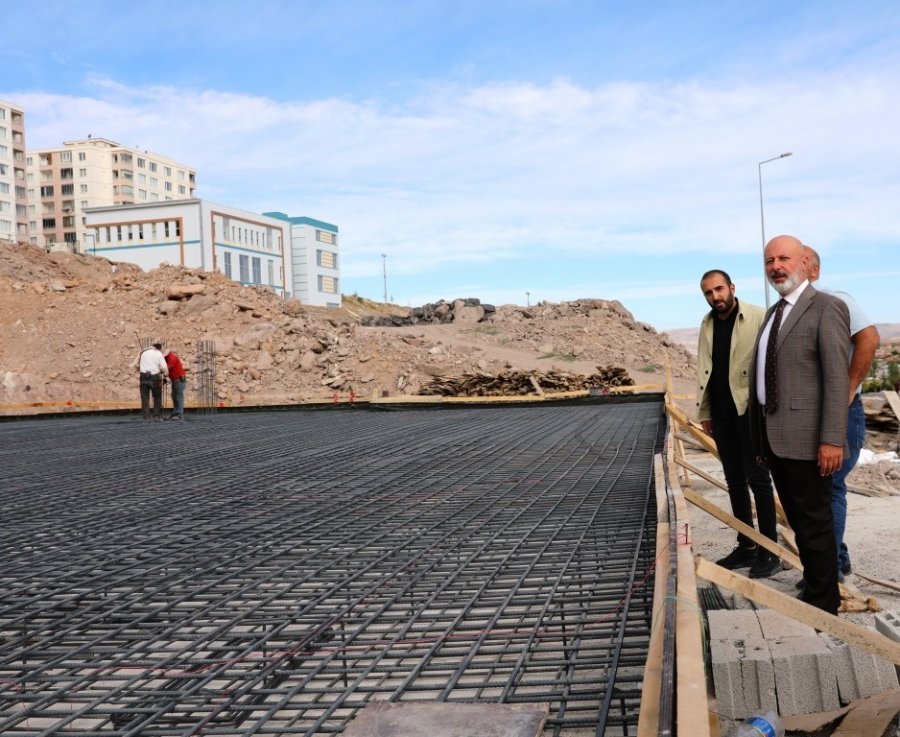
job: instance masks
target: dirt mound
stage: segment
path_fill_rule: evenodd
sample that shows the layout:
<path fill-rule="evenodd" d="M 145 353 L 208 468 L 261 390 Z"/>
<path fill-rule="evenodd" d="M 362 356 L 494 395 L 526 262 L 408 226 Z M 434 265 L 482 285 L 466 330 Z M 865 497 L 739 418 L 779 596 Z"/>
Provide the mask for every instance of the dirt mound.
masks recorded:
<path fill-rule="evenodd" d="M 621 304 L 597 299 L 531 307 L 501 306 L 487 318 L 463 303 L 452 322 L 404 327 L 365 327 L 359 323 L 372 316 L 409 315 L 409 310 L 348 296 L 340 310 L 304 306 L 295 300 L 285 301 L 265 287 L 245 287 L 218 274 L 166 265 L 145 273 L 135 266 L 82 255 L 53 253 L 29 246 L 0 246 L 0 403 L 81 400 L 135 400 L 137 389 L 132 363 L 143 340 L 159 338 L 190 365 L 195 361 L 197 341 L 213 341 L 217 350 L 217 398 L 227 403 L 324 401 L 338 395 L 415 394 L 435 376 L 458 376 L 468 372 L 497 373 L 507 370 L 563 370 L 591 375 L 601 363 L 622 366 L 640 383 L 663 381 L 663 365 L 671 365 L 674 377 L 693 383 L 693 360 L 682 348 L 631 316 Z M 193 399 L 189 372 L 188 402 Z"/>

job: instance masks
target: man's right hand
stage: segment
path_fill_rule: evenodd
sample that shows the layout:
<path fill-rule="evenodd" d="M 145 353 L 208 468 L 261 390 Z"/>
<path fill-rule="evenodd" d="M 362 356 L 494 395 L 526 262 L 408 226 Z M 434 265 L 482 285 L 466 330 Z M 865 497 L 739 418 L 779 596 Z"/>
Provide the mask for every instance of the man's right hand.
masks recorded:
<path fill-rule="evenodd" d="M 712 436 L 713 424 L 711 420 L 702 420 L 701 423 L 703 430 L 707 435 Z"/>

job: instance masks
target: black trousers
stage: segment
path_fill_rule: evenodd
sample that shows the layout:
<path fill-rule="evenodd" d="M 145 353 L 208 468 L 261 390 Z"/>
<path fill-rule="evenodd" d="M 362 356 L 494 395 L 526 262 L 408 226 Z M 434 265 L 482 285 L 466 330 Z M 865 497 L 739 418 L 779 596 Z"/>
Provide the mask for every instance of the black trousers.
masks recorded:
<path fill-rule="evenodd" d="M 739 520 L 753 528 L 753 520 L 750 489 L 755 501 L 759 532 L 773 541 L 777 541 L 777 531 L 773 487 L 768 471 L 757 463 L 751 437 L 749 413 L 738 415 L 733 410 L 729 415 L 713 416 L 713 437 L 716 443 L 726 480 L 733 514 Z M 739 533 L 737 542 L 744 547 L 754 546 L 754 542 Z"/>
<path fill-rule="evenodd" d="M 150 398 L 152 394 L 154 408 L 152 416 L 161 417 L 162 405 L 162 386 L 161 375 L 157 374 L 149 375 L 141 374 L 140 381 L 140 391 L 142 415 L 144 419 L 150 419 L 151 415 L 150 408 Z"/>
<path fill-rule="evenodd" d="M 800 558 L 804 568 L 803 575 L 806 585 L 801 596 L 802 600 L 827 612 L 837 614 L 840 603 L 836 549 L 833 520 L 831 508 L 832 476 L 820 476 L 818 461 L 811 461 L 782 458 L 776 455 L 769 445 L 764 430 L 765 452 L 774 482 L 789 522 L 795 533 Z"/>

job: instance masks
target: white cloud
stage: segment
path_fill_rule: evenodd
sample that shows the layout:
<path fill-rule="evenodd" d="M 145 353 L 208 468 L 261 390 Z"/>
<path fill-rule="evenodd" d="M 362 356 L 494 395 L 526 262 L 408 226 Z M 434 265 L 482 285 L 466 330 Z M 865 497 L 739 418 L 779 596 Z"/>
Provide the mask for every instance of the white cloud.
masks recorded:
<path fill-rule="evenodd" d="M 102 76 L 88 79 L 90 94 L 78 97 L 34 92 L 15 97 L 26 108 L 28 148 L 49 146 L 90 133 L 169 155 L 198 169 L 199 194 L 240 207 L 303 214 L 337 223 L 343 233 L 345 278 L 379 274 L 379 254 L 389 250 L 398 269 L 425 277 L 452 268 L 482 268 L 514 258 L 526 245 L 563 253 L 601 254 L 616 250 L 653 257 L 738 254 L 754 255 L 760 247 L 757 162 L 791 149 L 795 156 L 764 167 L 767 232 L 797 232 L 820 245 L 825 255 L 846 239 L 884 244 L 900 233 L 900 188 L 896 120 L 900 119 L 900 78 L 888 69 L 854 77 L 834 74 L 783 80 L 771 85 L 733 85 L 614 83 L 586 89 L 565 78 L 543 85 L 515 82 L 466 87 L 441 85 L 400 105 L 332 98 L 286 102 L 255 95 L 164 86 L 135 87 Z M 620 297 L 636 296 L 647 285 L 616 290 Z"/>

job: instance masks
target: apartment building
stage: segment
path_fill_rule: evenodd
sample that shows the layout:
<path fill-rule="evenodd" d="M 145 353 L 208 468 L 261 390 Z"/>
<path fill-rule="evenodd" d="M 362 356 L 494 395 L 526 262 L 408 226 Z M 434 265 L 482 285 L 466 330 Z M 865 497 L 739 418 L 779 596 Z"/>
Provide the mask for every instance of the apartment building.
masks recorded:
<path fill-rule="evenodd" d="M 27 206 L 25 128 L 25 118 L 23 109 L 0 99 L 0 240 L 25 243 L 29 242 L 29 224 Z"/>
<path fill-rule="evenodd" d="M 172 201 L 192 198 L 196 185 L 196 170 L 167 157 L 134 148 L 129 148 L 107 139 L 90 137 L 86 139 L 64 142 L 61 147 L 28 151 L 26 158 L 27 171 L 28 221 L 31 243 L 47 248 L 60 245 L 74 251 L 85 251 L 88 231 L 85 212 L 90 208 Z"/>
<path fill-rule="evenodd" d="M 189 199 L 91 208 L 85 209 L 86 247 L 84 252 L 113 260 L 134 263 L 147 271 L 166 263 L 211 271 L 216 270 L 243 284 L 268 286 L 280 295 L 285 293 L 286 250 L 289 246 L 290 233 L 288 224 L 278 219 L 199 199 Z"/>
<path fill-rule="evenodd" d="M 268 212 L 263 215 L 284 221 L 290 224 L 291 293 L 304 304 L 328 307 L 341 307 L 338 226 L 326 222 L 303 216 L 291 217 L 281 212 Z"/>

